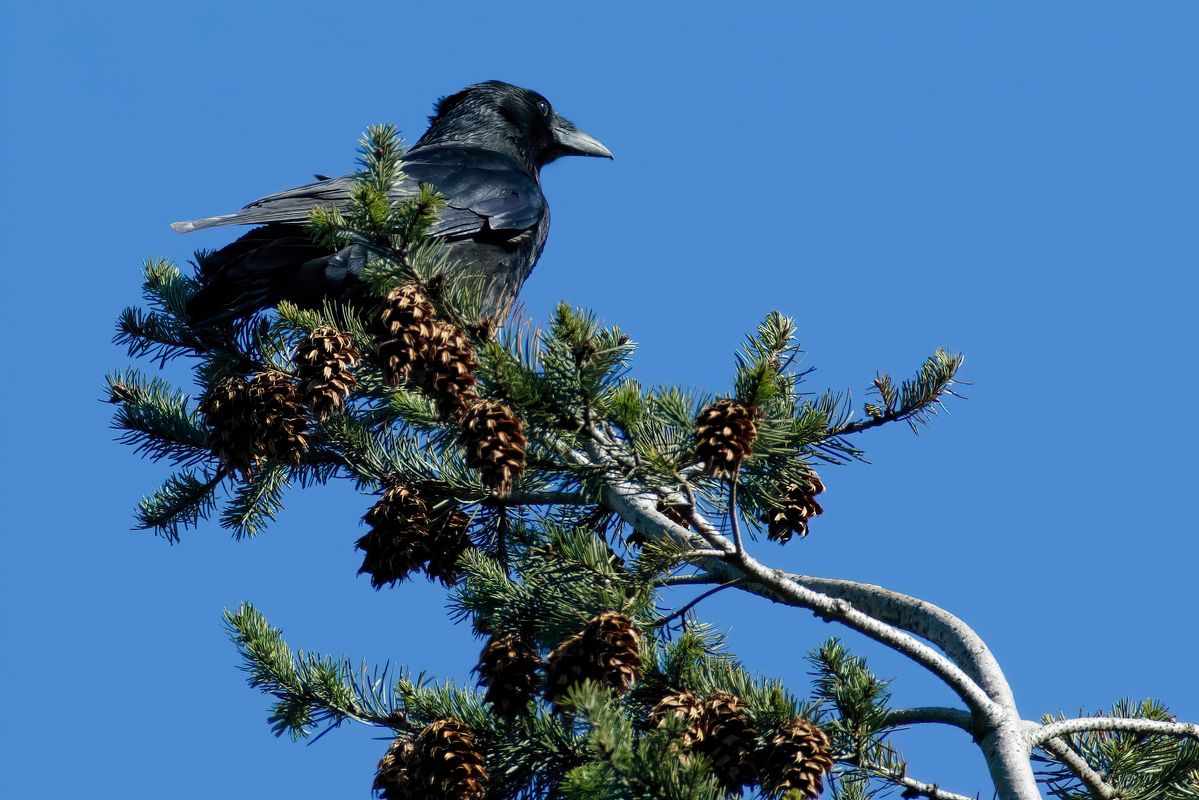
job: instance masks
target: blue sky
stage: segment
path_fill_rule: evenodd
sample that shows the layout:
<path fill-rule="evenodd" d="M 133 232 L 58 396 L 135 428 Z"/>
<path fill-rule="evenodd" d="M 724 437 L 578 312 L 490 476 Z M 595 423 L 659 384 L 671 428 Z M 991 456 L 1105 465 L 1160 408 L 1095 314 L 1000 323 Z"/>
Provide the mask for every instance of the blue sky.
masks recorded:
<path fill-rule="evenodd" d="M 545 170 L 554 231 L 522 300 L 537 318 L 563 297 L 622 325 L 641 346 L 635 374 L 645 382 L 725 389 L 738 340 L 772 307 L 797 318 L 814 389 L 851 387 L 860 398 L 877 369 L 905 376 L 939 344 L 965 352 L 969 396 L 918 438 L 901 428 L 862 435 L 872 464 L 823 469 L 828 501 L 808 540 L 757 552 L 779 568 L 880 583 L 942 604 L 974 625 L 998 654 L 1026 716 L 1105 706 L 1122 696 L 1163 698 L 1181 716 L 1196 720 L 1197 427 L 1189 421 L 1199 390 L 1199 152 L 1199 11 L 1192 3 L 1010 2 L 758 4 L 733 12 L 699 4 L 340 4 L 8 3 L 0 13 L 0 218 L 3 222 L 8 371 L 2 394 L 5 545 L 0 557 L 6 718 L 0 793 L 13 798 L 365 798 L 382 743 L 369 730 L 337 730 L 310 748 L 270 737 L 262 697 L 247 688 L 219 625 L 221 609 L 251 599 L 298 645 L 465 679 L 479 645 L 443 616 L 444 592 L 421 583 L 377 594 L 355 576 L 357 521 L 369 502 L 342 485 L 295 492 L 279 524 L 252 542 L 235 542 L 213 525 L 191 533 L 179 547 L 129 530 L 132 503 L 166 474 L 113 442 L 99 388 L 104 372 L 127 362 L 110 340 L 115 313 L 137 298 L 140 260 L 222 244 L 225 232 L 176 236 L 167 223 L 226 210 L 319 173 L 349 170 L 358 133 L 369 123 L 393 121 L 414 141 L 436 97 L 492 76 L 533 87 L 617 154 L 616 162 L 570 159 Z M 806 690 L 805 652 L 838 630 L 799 612 L 724 593 L 702 606 L 750 666 Z M 981 758 L 960 732 L 908 733 L 911 774 L 969 795 L 986 788 Z M 897 704 L 950 703 L 949 692 L 890 654 L 846 635 L 893 684 Z"/>

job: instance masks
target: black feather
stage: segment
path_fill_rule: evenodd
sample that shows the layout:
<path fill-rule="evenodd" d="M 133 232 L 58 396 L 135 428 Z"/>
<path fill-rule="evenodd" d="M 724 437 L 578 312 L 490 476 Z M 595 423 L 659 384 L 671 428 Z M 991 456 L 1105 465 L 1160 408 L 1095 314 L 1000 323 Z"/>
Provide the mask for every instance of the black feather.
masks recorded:
<path fill-rule="evenodd" d="M 536 92 L 495 81 L 475 85 L 440 100 L 428 130 L 402 160 L 405 180 L 395 186 L 392 195 L 398 200 L 414 196 L 422 184 L 432 184 L 447 201 L 430 234 L 449 242 L 452 262 L 487 278 L 486 309 L 489 314 L 502 314 L 533 269 L 548 236 L 549 212 L 540 184 L 540 167 L 565 153 L 556 145 L 549 103 Z M 192 323 L 199 326 L 244 316 L 286 300 L 305 306 L 318 305 L 324 298 L 351 300 L 366 255 L 351 247 L 337 254 L 310 241 L 303 226 L 314 206 L 343 206 L 353 189 L 354 176 L 333 178 L 317 175 L 317 181 L 260 198 L 237 212 L 173 225 L 179 231 L 235 224 L 261 225 L 220 250 L 202 257 L 196 275 L 202 287 L 187 308 Z"/>

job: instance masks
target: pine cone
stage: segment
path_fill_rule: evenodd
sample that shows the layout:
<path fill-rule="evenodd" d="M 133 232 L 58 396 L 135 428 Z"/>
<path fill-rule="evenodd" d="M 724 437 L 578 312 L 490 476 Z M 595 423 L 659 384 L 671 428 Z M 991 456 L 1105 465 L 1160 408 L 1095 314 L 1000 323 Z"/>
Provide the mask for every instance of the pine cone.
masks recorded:
<path fill-rule="evenodd" d="M 356 548 L 364 552 L 364 560 L 357 574 L 370 573 L 372 586 L 376 589 L 401 581 L 422 567 L 427 558 L 431 536 L 428 504 L 421 493 L 411 484 L 398 483 L 388 489 L 363 518 L 372 530 L 357 541 Z"/>
<path fill-rule="evenodd" d="M 301 407 L 296 385 L 290 377 L 280 372 L 269 371 L 256 374 L 250 384 L 246 394 L 258 440 L 256 449 L 257 453 L 281 464 L 299 465 L 308 446 L 307 428 L 308 423 Z"/>
<path fill-rule="evenodd" d="M 470 518 L 452 501 L 446 501 L 443 507 L 433 509 L 430 519 L 430 529 L 431 537 L 428 541 L 427 563 L 425 565 L 426 576 L 431 580 L 439 580 L 444 586 L 451 586 L 457 583 L 460 573 L 458 562 L 460 558 L 472 545 L 468 532 Z"/>
<path fill-rule="evenodd" d="M 755 741 L 757 733 L 740 699 L 726 692 L 718 691 L 705 702 L 702 722 L 694 749 L 706 755 L 712 766 L 713 773 L 730 792 L 737 793 L 742 786 L 753 783 L 756 779 L 756 768 L 754 762 Z"/>
<path fill-rule="evenodd" d="M 350 337 L 334 328 L 326 326 L 313 330 L 298 348 L 294 358 L 299 386 L 299 393 L 304 403 L 311 407 L 316 418 L 321 421 L 334 412 L 344 410 L 346 398 L 358 383 L 351 370 L 359 361 L 359 354 Z"/>
<path fill-rule="evenodd" d="M 824 776 L 832 769 L 834 763 L 829 750 L 829 739 L 821 729 L 804 717 L 797 717 L 780 732 L 771 737 L 761 767 L 761 784 L 766 793 L 779 796 L 796 789 L 808 800 L 816 800 L 822 792 Z"/>
<path fill-rule="evenodd" d="M 249 471 L 255 459 L 257 437 L 250 405 L 247 395 L 249 384 L 240 376 L 229 376 L 215 382 L 199 401 L 198 408 L 206 424 L 205 442 L 212 452 L 229 468 L 244 473 Z"/>
<path fill-rule="evenodd" d="M 523 712 L 536 692 L 538 681 L 537 672 L 542 664 L 541 657 L 527 639 L 517 634 L 510 634 L 500 637 L 492 636 L 482 651 L 477 671 L 480 675 L 479 684 L 488 688 L 483 701 L 491 703 L 494 711 L 501 716 L 511 718 Z"/>
<path fill-rule="evenodd" d="M 374 322 L 373 331 L 376 353 L 386 380 L 393 387 L 413 380 L 413 372 L 418 370 L 428 343 L 433 334 L 433 321 L 435 313 L 432 305 L 416 285 L 405 285 L 394 289 L 387 295 Z"/>
<path fill-rule="evenodd" d="M 469 519 L 452 500 L 442 499 L 430 488 L 400 481 L 388 488 L 364 518 L 372 529 L 355 543 L 356 548 L 364 552 L 364 560 L 358 574 L 369 573 L 375 590 L 401 581 L 423 568 L 428 578 L 439 580 L 447 586 L 454 584 L 458 578 L 457 560 L 471 545 L 467 532 Z"/>
<path fill-rule="evenodd" d="M 414 737 L 402 737 L 395 739 L 379 763 L 373 786 L 375 792 L 384 800 L 428 800 L 433 797 L 448 800 L 480 800 L 486 792 L 487 774 L 482 753 L 477 748 L 473 734 L 467 726 L 455 719 L 440 719 L 427 726 Z"/>
<path fill-rule="evenodd" d="M 412 780 L 409 766 L 416 748 L 411 738 L 400 737 L 393 740 L 387 752 L 378 763 L 376 775 L 372 787 L 375 793 L 384 800 L 419 800 L 412 792 Z"/>
<path fill-rule="evenodd" d="M 434 320 L 431 334 L 421 355 L 419 382 L 424 391 L 436 400 L 440 414 L 445 419 L 458 419 L 478 397 L 474 372 L 478 366 L 474 349 L 465 335 L 456 325 L 440 320 Z"/>
<path fill-rule="evenodd" d="M 474 735 L 466 725 L 453 718 L 434 721 L 423 729 L 417 738 L 415 751 L 409 761 L 410 791 L 412 798 L 444 798 L 448 800 L 479 800 L 485 795 L 488 775 L 483 754 L 478 750 Z"/>
<path fill-rule="evenodd" d="M 679 742 L 684 750 L 692 750 L 703 731 L 704 705 L 700 698 L 687 690 L 674 694 L 667 695 L 655 705 L 650 715 L 651 721 L 659 728 L 663 728 L 669 718 L 675 716 L 681 718 L 683 724 Z"/>
<path fill-rule="evenodd" d="M 708 406 L 697 416 L 695 434 L 695 454 L 698 460 L 704 462 L 707 473 L 719 477 L 728 477 L 735 473 L 744 458 L 750 454 L 756 433 L 756 410 L 751 406 L 728 399 L 720 399 Z"/>
<path fill-rule="evenodd" d="M 813 471 L 806 482 L 790 484 L 785 489 L 779 506 L 766 511 L 761 518 L 767 526 L 769 540 L 785 543 L 791 539 L 793 534 L 797 534 L 802 538 L 808 534 L 808 520 L 823 513 L 823 507 L 816 501 L 815 496 L 825 491 L 825 487 L 818 475 Z"/>
<path fill-rule="evenodd" d="M 461 441 L 466 449 L 466 465 L 479 471 L 484 484 L 503 493 L 509 490 L 513 482 L 525 468 L 525 449 L 527 442 L 523 432 L 523 424 L 507 406 L 493 400 L 478 400 L 466 410 L 461 419 Z"/>
<path fill-rule="evenodd" d="M 640 633 L 634 622 L 622 613 L 609 611 L 598 614 L 579 632 L 569 637 L 549 654 L 547 666 L 547 698 L 556 704 L 569 687 L 588 678 L 621 694 L 631 687 L 641 666 Z"/>

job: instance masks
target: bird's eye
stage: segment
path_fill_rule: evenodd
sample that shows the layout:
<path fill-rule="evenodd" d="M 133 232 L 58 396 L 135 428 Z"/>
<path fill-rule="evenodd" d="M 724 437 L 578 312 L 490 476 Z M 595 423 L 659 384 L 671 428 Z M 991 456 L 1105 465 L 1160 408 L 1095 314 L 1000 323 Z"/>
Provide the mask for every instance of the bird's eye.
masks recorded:
<path fill-rule="evenodd" d="M 547 117 L 550 115 L 550 106 L 546 101 L 542 100 L 537 102 L 537 107 L 541 114 Z"/>

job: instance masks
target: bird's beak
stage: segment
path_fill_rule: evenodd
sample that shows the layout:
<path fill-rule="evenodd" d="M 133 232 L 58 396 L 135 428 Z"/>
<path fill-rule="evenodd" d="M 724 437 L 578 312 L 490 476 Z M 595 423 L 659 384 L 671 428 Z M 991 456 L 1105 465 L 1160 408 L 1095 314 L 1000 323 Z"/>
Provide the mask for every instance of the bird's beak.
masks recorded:
<path fill-rule="evenodd" d="M 579 130 L 572 123 L 555 113 L 552 125 L 552 130 L 556 145 L 556 156 L 572 155 L 614 158 L 612 153 L 599 141 L 593 137 Z"/>

